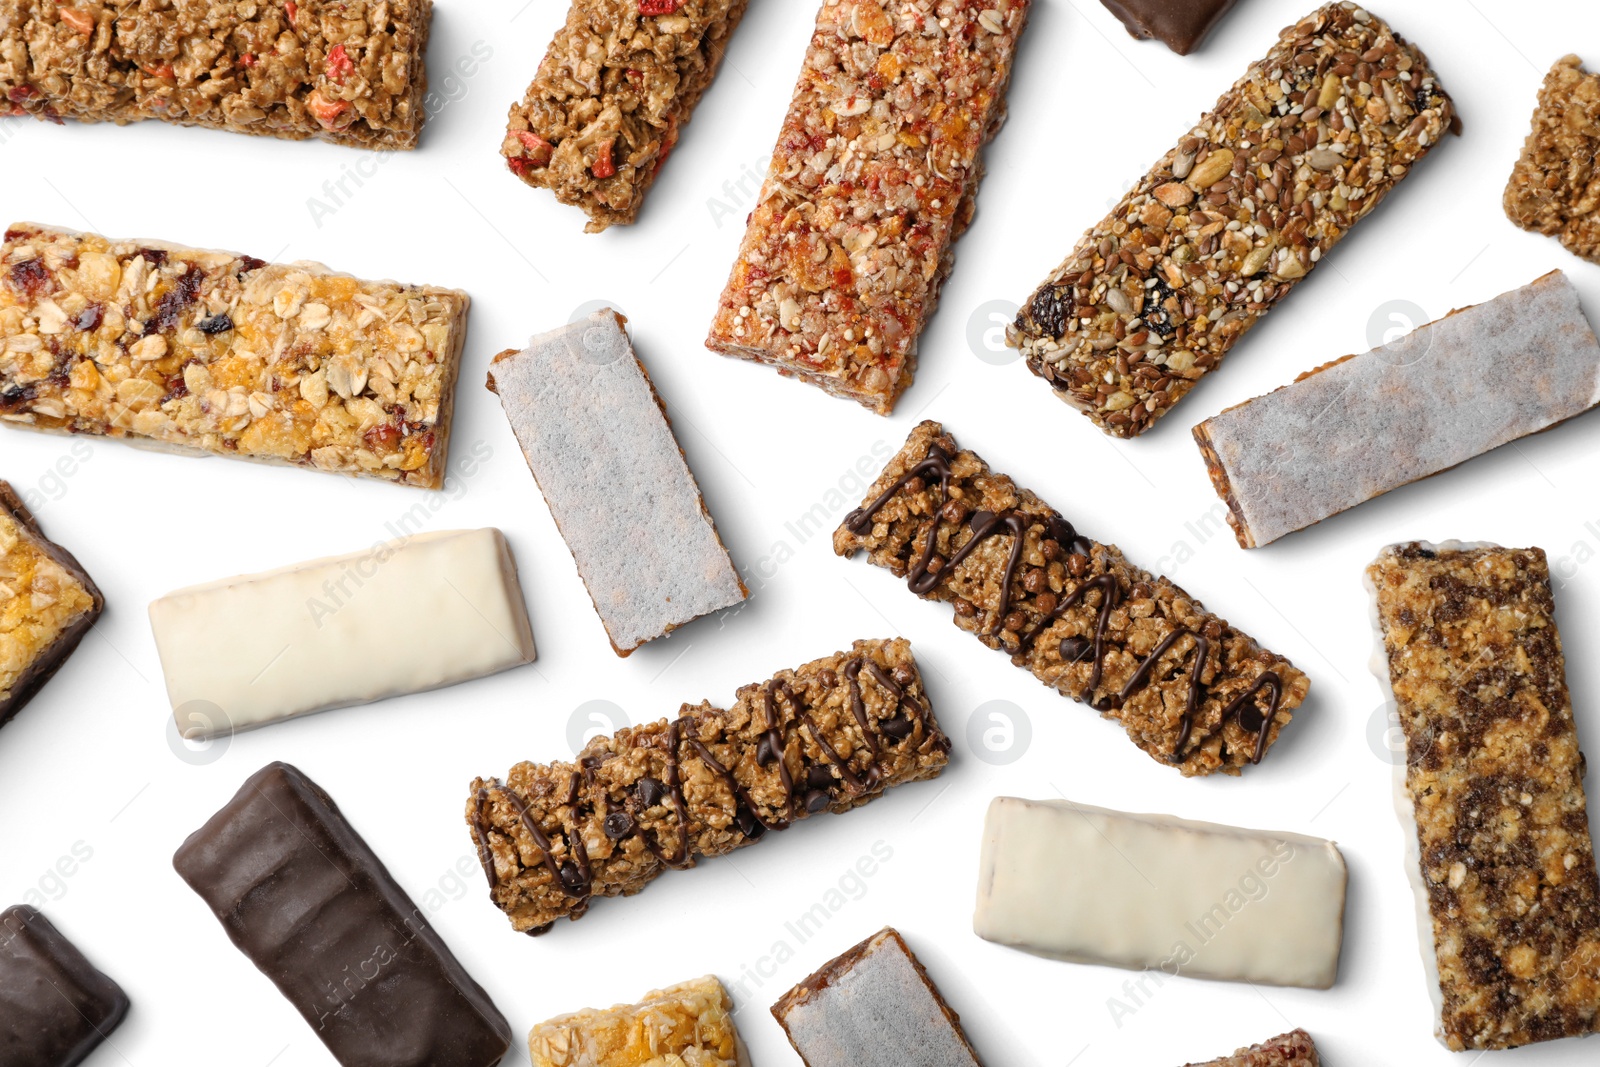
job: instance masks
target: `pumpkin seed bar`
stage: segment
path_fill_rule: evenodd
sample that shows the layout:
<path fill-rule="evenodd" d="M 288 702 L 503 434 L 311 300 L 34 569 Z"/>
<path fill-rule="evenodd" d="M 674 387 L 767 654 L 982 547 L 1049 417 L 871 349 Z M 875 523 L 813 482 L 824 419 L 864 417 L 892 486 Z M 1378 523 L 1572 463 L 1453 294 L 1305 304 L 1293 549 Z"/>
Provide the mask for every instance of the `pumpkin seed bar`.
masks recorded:
<path fill-rule="evenodd" d="M 953 243 L 973 216 L 982 149 L 1002 122 L 1012 63 L 1032 0 L 909 0 L 885 8 L 876 0 L 825 0 L 765 182 L 707 339 L 712 351 L 757 361 L 887 415 L 913 377 L 919 336 L 934 310 L 953 259 Z"/>
<path fill-rule="evenodd" d="M 749 0 L 574 0 L 522 101 L 512 106 L 502 151 L 512 172 L 531 186 L 551 189 L 560 202 L 581 207 L 590 216 L 587 233 L 634 222 L 647 192 L 717 72 L 730 37 L 744 15 Z"/>
<path fill-rule="evenodd" d="M 588 1009 L 539 1023 L 530 1032 L 529 1045 L 532 1067 L 748 1067 L 748 1057 L 734 1021 L 732 1001 L 716 976 L 709 975 L 649 993 L 638 1004 L 619 1004 L 607 1010 Z"/>
<path fill-rule="evenodd" d="M 936 776 L 946 766 L 950 744 L 933 715 L 908 641 L 857 641 L 851 649 L 738 689 L 732 708 L 684 705 L 676 719 L 631 727 L 591 740 L 574 762 L 520 763 L 503 780 L 478 778 L 471 786 L 465 814 L 496 905 L 506 912 L 516 930 L 535 935 L 546 933 L 558 918 L 581 919 L 594 898 L 635 894 L 667 870 L 693 867 L 698 857 L 721 856 L 820 812 L 840 814 L 878 797 L 889 787 Z"/>
<path fill-rule="evenodd" d="M 441 488 L 469 298 L 461 291 L 388 282 L 364 282 L 313 263 L 269 264 L 250 256 L 192 249 L 161 242 L 111 239 L 22 222 L 6 230 L 0 268 L 0 422 L 43 431 L 127 438 L 180 451 L 229 456 L 382 479 L 425 488 Z"/>
<path fill-rule="evenodd" d="M 1584 70 L 1580 57 L 1571 54 L 1558 61 L 1547 76 L 1540 93 L 1530 132 L 1504 194 L 1506 216 L 1523 229 L 1557 237 L 1572 254 L 1600 263 L 1600 172 L 1595 164 L 1600 152 L 1600 76 Z"/>
<path fill-rule="evenodd" d="M 1079 244 L 1024 305 L 1007 337 L 1032 370 L 1105 432 L 1124 439 L 1140 435 L 1175 404 L 1366 215 L 1372 211 L 1456 123 L 1454 108 L 1422 54 L 1371 12 L 1346 2 L 1328 4 L 1282 33 L 1278 42 Z"/>
<path fill-rule="evenodd" d="M 1046 684 L 1123 724 L 1131 740 L 1154 759 L 1187 775 L 1240 774 L 1244 766 L 1260 762 L 1307 693 L 1310 681 L 1286 659 L 1261 647 L 1170 581 L 1133 566 L 1116 547 L 1090 540 L 1038 496 L 991 469 L 976 453 L 961 450 L 940 423 L 920 423 L 874 484 L 865 500 L 834 532 L 834 549 L 841 557 L 867 551 L 869 561 L 907 579 L 912 593 L 953 604 L 954 622 Z"/>
<path fill-rule="evenodd" d="M 1414 542 L 1386 548 L 1367 570 L 1386 665 L 1379 676 L 1389 688 L 1406 744 L 1404 783 L 1415 830 L 1407 867 L 1432 925 L 1423 935 L 1439 1038 L 1452 1050 L 1507 1048 L 1600 1030 L 1600 886 L 1588 824 L 1583 778 L 1585 763 L 1576 732 L 1544 551 Z"/>
<path fill-rule="evenodd" d="M 1310 1035 L 1303 1029 L 1281 1035 L 1266 1042 L 1237 1050 L 1234 1054 L 1200 1064 L 1192 1064 L 1188 1067 L 1319 1067 L 1320 1061 L 1318 1052 Z"/>
<path fill-rule="evenodd" d="M 71 553 L 47 540 L 25 504 L 9 484 L 0 480 L 0 726 L 16 715 L 67 660 L 104 609 L 104 597 Z"/>
<path fill-rule="evenodd" d="M 432 0 L 260 0 L 248 3 L 196 0 L 155 5 L 128 0 L 86 0 L 72 5 L 45 0 L 6 0 L 0 26 L 0 89 L 13 115 L 123 124 L 148 119 L 289 139 L 317 138 L 339 144 L 386 150 L 414 148 L 425 116 L 426 69 L 424 59 L 431 17 Z"/>

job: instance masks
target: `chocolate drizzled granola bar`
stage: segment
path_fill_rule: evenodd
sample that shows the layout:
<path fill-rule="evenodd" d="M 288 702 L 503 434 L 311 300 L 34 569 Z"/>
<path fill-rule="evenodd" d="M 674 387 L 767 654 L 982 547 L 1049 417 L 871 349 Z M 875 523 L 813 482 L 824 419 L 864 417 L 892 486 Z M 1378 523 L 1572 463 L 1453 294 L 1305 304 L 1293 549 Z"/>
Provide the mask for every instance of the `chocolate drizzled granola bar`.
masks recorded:
<path fill-rule="evenodd" d="M 936 776 L 945 767 L 950 746 L 929 705 L 908 641 L 857 641 L 852 648 L 739 689 L 732 709 L 684 705 L 676 719 L 627 728 L 591 741 L 573 763 L 517 764 L 503 781 L 479 778 L 472 783 L 465 813 L 495 901 L 522 933 L 543 934 L 562 916 L 579 920 L 594 898 L 634 894 L 666 870 L 692 867 L 698 858 L 723 855 L 821 811 L 839 814 L 876 798 L 889 787 Z"/>
<path fill-rule="evenodd" d="M 1116 547 L 1092 541 L 1036 495 L 990 469 L 975 453 L 961 450 L 938 422 L 920 423 L 872 487 L 867 498 L 834 533 L 834 549 L 842 557 L 865 550 L 871 562 L 907 579 L 912 593 L 953 604 L 955 623 L 1056 689 L 1122 723 L 1132 740 L 1151 757 L 1188 775 L 1239 774 L 1245 765 L 1259 762 L 1306 695 L 1310 680 L 1291 664 L 1213 614 L 1174 583 L 1131 565 Z"/>
<path fill-rule="evenodd" d="M 918 340 L 953 262 L 953 243 L 971 220 L 981 171 L 980 151 L 1000 125 L 1018 39 L 1032 0 L 908 0 L 885 7 L 876 0 L 825 0 L 766 180 L 707 339 L 713 351 L 761 362 L 886 415 L 913 377 Z"/>
<path fill-rule="evenodd" d="M 0 253 L 0 423 L 46 431 L 137 438 L 173 449 L 287 464 L 435 489 L 443 486 L 450 422 L 469 299 L 462 291 L 389 282 L 364 282 L 311 263 L 267 264 L 257 258 L 150 241 L 119 240 L 19 222 L 6 231 Z"/>
<path fill-rule="evenodd" d="M 1200 1064 L 1192 1064 L 1188 1067 L 1319 1067 L 1320 1059 L 1312 1038 L 1304 1029 L 1284 1034 L 1265 1042 L 1237 1050 L 1234 1054 Z"/>
<path fill-rule="evenodd" d="M 1504 208 L 1509 219 L 1526 230 L 1557 237 L 1572 254 L 1600 263 L 1600 138 L 1600 76 L 1584 70 L 1581 58 L 1570 54 L 1557 62 L 1544 80 L 1532 122 L 1532 128 L 1504 195 Z"/>
<path fill-rule="evenodd" d="M 551 189 L 560 202 L 581 207 L 590 216 L 587 233 L 634 222 L 647 192 L 718 69 L 729 39 L 744 15 L 749 0 L 574 0 L 522 101 L 512 106 L 502 151 L 512 172 L 531 186 Z"/>
<path fill-rule="evenodd" d="M 1432 918 L 1431 980 L 1437 979 L 1438 1036 L 1452 1049 L 1500 1049 L 1600 1030 L 1600 893 L 1582 783 L 1585 766 L 1573 718 L 1544 551 L 1411 543 L 1387 548 L 1368 569 L 1387 667 L 1384 673 L 1406 742 L 1405 784 L 1417 834 L 1411 874 Z"/>
<path fill-rule="evenodd" d="M 425 117 L 426 51 L 432 0 L 184 0 L 160 4 L 128 0 L 86 0 L 73 4 L 43 0 L 5 0 L 0 5 L 0 95 L 12 114 L 122 124 L 149 119 L 290 139 L 316 138 L 340 144 L 386 150 L 414 148 Z"/>
<path fill-rule="evenodd" d="M 1283 32 L 1278 42 L 1079 244 L 1022 308 L 1007 341 L 1024 352 L 1029 368 L 1110 435 L 1129 439 L 1144 432 L 1188 391 L 1367 214 L 1456 123 L 1454 108 L 1421 53 L 1368 11 L 1346 2 L 1329 4 Z"/>

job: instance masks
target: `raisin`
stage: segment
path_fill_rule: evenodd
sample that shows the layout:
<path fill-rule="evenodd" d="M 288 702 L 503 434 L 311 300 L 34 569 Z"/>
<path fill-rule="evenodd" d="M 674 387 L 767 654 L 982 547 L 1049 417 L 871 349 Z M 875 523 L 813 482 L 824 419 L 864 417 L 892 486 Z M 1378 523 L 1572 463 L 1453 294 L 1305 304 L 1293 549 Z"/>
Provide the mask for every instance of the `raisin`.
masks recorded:
<path fill-rule="evenodd" d="M 159 267 L 165 264 L 168 258 L 168 253 L 164 250 L 148 248 L 142 248 L 137 251 L 147 262 L 152 267 Z"/>
<path fill-rule="evenodd" d="M 1070 292 L 1050 285 L 1036 293 L 1029 305 L 1028 313 L 1039 328 L 1050 336 L 1061 337 L 1066 331 L 1066 324 L 1071 312 Z M 1025 324 L 1019 315 L 1018 324 L 1019 329 L 1025 329 Z"/>
<path fill-rule="evenodd" d="M 13 386 L 0 393 L 0 412 L 10 412 L 22 410 L 36 397 L 36 385 L 30 384 L 23 386 Z"/>
<path fill-rule="evenodd" d="M 255 271 L 266 265 L 265 261 L 259 259 L 255 257 L 247 255 L 240 257 L 240 269 L 237 274 L 242 278 L 243 274 Z"/>
<path fill-rule="evenodd" d="M 234 328 L 234 324 L 229 315 L 224 313 L 204 318 L 196 323 L 196 327 L 202 334 L 211 335 L 226 332 Z"/>
<path fill-rule="evenodd" d="M 99 302 L 88 304 L 73 320 L 73 327 L 80 332 L 90 332 L 98 328 L 102 321 L 104 308 L 103 304 Z"/>
<path fill-rule="evenodd" d="M 36 299 L 48 293 L 53 287 L 53 277 L 40 259 L 34 258 L 17 263 L 10 268 L 9 281 L 14 288 L 31 298 Z"/>
<path fill-rule="evenodd" d="M 1157 278 L 1154 285 L 1146 290 L 1145 302 L 1142 318 L 1147 328 L 1158 334 L 1164 339 L 1170 339 L 1177 331 L 1177 320 L 1181 312 L 1181 307 L 1177 310 L 1168 307 L 1168 301 L 1176 301 L 1176 293 L 1163 279 Z"/>
<path fill-rule="evenodd" d="M 201 271 L 191 264 L 184 274 L 179 276 L 175 285 L 160 300 L 153 316 L 145 325 L 145 332 L 165 332 L 175 328 L 182 314 L 193 304 L 201 283 Z"/>

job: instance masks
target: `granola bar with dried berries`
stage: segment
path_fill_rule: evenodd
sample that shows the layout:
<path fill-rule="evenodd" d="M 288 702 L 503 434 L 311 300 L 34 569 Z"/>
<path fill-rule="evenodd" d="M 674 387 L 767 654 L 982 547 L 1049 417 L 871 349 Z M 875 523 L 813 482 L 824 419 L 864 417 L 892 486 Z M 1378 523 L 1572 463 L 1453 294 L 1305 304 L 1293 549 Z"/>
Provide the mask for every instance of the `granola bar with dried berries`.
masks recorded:
<path fill-rule="evenodd" d="M 1299 1029 L 1264 1042 L 1237 1050 L 1234 1054 L 1200 1064 L 1192 1064 L 1188 1067 L 1319 1067 L 1320 1061 L 1313 1039 L 1305 1030 Z"/>
<path fill-rule="evenodd" d="M 1384 658 L 1380 670 L 1405 740 L 1404 784 L 1414 830 L 1408 843 L 1408 873 L 1432 923 L 1423 933 L 1438 1037 L 1452 1050 L 1500 1049 L 1600 1031 L 1600 891 L 1583 787 L 1585 766 L 1573 715 L 1545 554 L 1542 550 L 1415 542 L 1387 547 L 1367 571 Z"/>
<path fill-rule="evenodd" d="M 529 1035 L 529 1049 L 533 1067 L 748 1067 L 748 1058 L 734 1019 L 732 1002 L 721 982 L 712 974 L 649 993 L 637 1004 L 620 1004 L 606 1010 L 588 1009 L 563 1015 L 534 1026 Z"/>
<path fill-rule="evenodd" d="M 581 207 L 589 216 L 588 233 L 635 221 L 644 199 L 700 99 L 716 75 L 730 37 L 744 15 L 749 0 L 574 0 L 522 101 L 512 106 L 502 152 L 512 172 L 530 186 L 550 189 L 561 203 Z"/>
<path fill-rule="evenodd" d="M 178 450 L 294 465 L 430 488 L 442 487 L 454 394 L 470 299 L 458 290 L 359 280 L 313 263 L 269 264 L 252 257 L 150 241 L 117 240 L 29 223 L 16 223 L 6 231 L 0 251 L 0 423 L 38 430 L 132 438 Z"/>
<path fill-rule="evenodd" d="M 1139 435 L 1176 404 L 1272 308 L 1457 125 L 1454 108 L 1423 55 L 1376 16 L 1350 2 L 1329 4 L 1283 32 L 1278 42 L 1079 244 L 1022 307 L 1007 342 L 1023 351 L 1030 369 L 1108 434 L 1126 439 Z"/>
<path fill-rule="evenodd" d="M 903 0 L 885 7 L 876 0 L 825 0 L 764 184 L 706 342 L 713 351 L 766 364 L 886 415 L 914 376 L 918 341 L 953 263 L 953 245 L 973 216 L 983 148 L 1001 125 L 1016 47 L 1033 0 Z"/>
<path fill-rule="evenodd" d="M 890 787 L 937 776 L 947 763 L 950 744 L 934 716 L 907 640 L 868 641 L 738 690 L 732 708 L 684 705 L 676 719 L 627 728 L 591 740 L 573 762 L 519 763 L 504 780 L 478 778 L 471 786 L 465 814 L 495 902 L 519 931 L 542 935 L 562 916 L 577 921 L 595 898 L 634 894 L 667 870 L 693 867 L 698 858 L 724 855 L 817 813 L 840 814 L 878 797 Z"/>
<path fill-rule="evenodd" d="M 918 596 L 952 603 L 955 623 L 1046 684 L 1121 723 L 1132 741 L 1153 758 L 1188 775 L 1240 774 L 1244 766 L 1259 763 L 1308 692 L 1309 679 L 1289 662 L 1222 620 L 1168 579 L 1132 566 L 1116 547 L 1088 539 L 1043 500 L 987 466 L 974 452 L 961 450 L 938 422 L 920 423 L 872 487 L 865 501 L 834 531 L 834 551 L 847 557 L 866 550 L 869 561 L 906 579 Z"/>
<path fill-rule="evenodd" d="M 289 139 L 317 138 L 339 144 L 387 150 L 414 148 L 425 117 L 426 51 L 433 0 L 178 0 L 169 4 L 130 0 L 83 0 L 72 5 L 51 0 L 6 0 L 0 7 L 0 92 L 13 115 L 123 124 L 148 119 Z"/>
<path fill-rule="evenodd" d="M 1557 237 L 1569 251 L 1592 262 L 1600 262 L 1600 118 L 1600 76 L 1585 71 L 1580 57 L 1569 54 L 1554 65 L 1542 86 L 1529 135 L 1504 194 L 1504 208 L 1511 221 L 1529 231 Z"/>

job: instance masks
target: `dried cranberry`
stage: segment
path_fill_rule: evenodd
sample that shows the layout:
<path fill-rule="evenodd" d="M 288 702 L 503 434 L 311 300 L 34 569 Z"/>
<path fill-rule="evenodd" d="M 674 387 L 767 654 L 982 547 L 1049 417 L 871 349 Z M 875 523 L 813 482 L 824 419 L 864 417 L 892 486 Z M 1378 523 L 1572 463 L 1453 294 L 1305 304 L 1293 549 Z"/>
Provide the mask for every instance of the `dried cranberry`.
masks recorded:
<path fill-rule="evenodd" d="M 142 248 L 137 251 L 151 267 L 159 267 L 165 264 L 169 255 L 166 250 L 147 248 Z"/>
<path fill-rule="evenodd" d="M 183 313 L 193 304 L 201 283 L 201 271 L 191 263 L 185 273 L 179 276 L 175 285 L 160 299 L 154 314 L 145 327 L 146 332 L 164 332 L 174 329 Z"/>
<path fill-rule="evenodd" d="M 4 241 L 8 243 L 12 242 L 20 238 L 33 236 L 35 231 L 13 228 L 5 230 L 4 237 Z"/>
<path fill-rule="evenodd" d="M 612 177 L 616 174 L 616 167 L 613 157 L 615 143 L 613 139 L 599 143 L 597 151 L 597 157 L 590 169 L 594 177 L 601 179 Z"/>
<path fill-rule="evenodd" d="M 80 332 L 89 332 L 98 328 L 102 321 L 104 308 L 102 303 L 97 302 L 87 305 L 73 320 L 73 327 Z"/>
<path fill-rule="evenodd" d="M 37 390 L 35 385 L 30 384 L 23 386 L 13 386 L 0 393 L 0 412 L 10 413 L 25 408 L 35 397 Z"/>
<path fill-rule="evenodd" d="M 202 334 L 213 335 L 229 331 L 234 328 L 234 324 L 229 315 L 222 313 L 202 319 L 196 323 L 196 327 Z"/>
<path fill-rule="evenodd" d="M 337 44 L 327 54 L 325 64 L 325 72 L 327 77 L 336 83 L 341 83 L 354 69 L 353 61 L 349 57 L 343 44 Z"/>
<path fill-rule="evenodd" d="M 681 7 L 683 0 L 639 0 L 639 11 L 642 16 L 655 16 L 672 14 Z"/>
<path fill-rule="evenodd" d="M 266 265 L 265 261 L 252 256 L 241 256 L 239 275 L 257 270 Z"/>
<path fill-rule="evenodd" d="M 12 266 L 9 273 L 9 279 L 13 287 L 30 297 L 36 299 L 48 293 L 53 287 L 53 277 L 40 259 L 36 258 L 18 263 Z"/>
<path fill-rule="evenodd" d="M 7 94 L 10 101 L 15 104 L 20 104 L 37 96 L 38 92 L 34 87 L 28 84 L 23 84 L 13 87 Z"/>
<path fill-rule="evenodd" d="M 384 424 L 370 428 L 362 437 L 373 451 L 392 451 L 399 447 L 402 436 L 400 429 L 391 424 Z"/>

